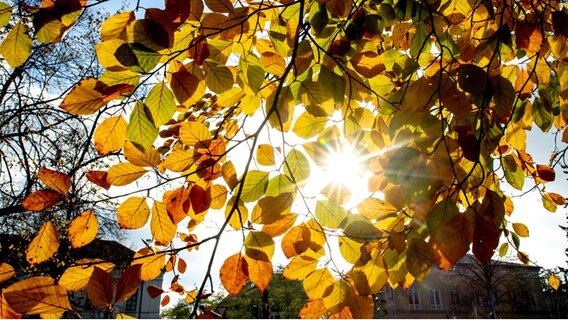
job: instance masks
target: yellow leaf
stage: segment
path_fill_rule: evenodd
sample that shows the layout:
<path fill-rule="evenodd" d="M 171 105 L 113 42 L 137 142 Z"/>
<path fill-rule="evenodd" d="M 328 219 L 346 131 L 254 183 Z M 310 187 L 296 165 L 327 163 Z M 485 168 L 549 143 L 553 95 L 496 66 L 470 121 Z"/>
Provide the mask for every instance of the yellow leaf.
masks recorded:
<path fill-rule="evenodd" d="M 513 122 L 510 122 L 506 130 L 506 141 L 511 147 L 515 149 L 524 151 L 526 148 L 526 139 L 527 137 L 526 132 L 521 125 Z"/>
<path fill-rule="evenodd" d="M 160 163 L 161 157 L 157 150 L 152 146 L 142 151 L 131 142 L 127 139 L 124 143 L 124 147 L 123 151 L 126 159 L 131 163 L 137 166 L 144 167 L 157 167 Z"/>
<path fill-rule="evenodd" d="M 244 241 L 244 245 L 247 250 L 256 250 L 265 253 L 269 260 L 271 259 L 274 253 L 275 246 L 273 238 L 260 231 L 250 231 Z"/>
<path fill-rule="evenodd" d="M 116 319 L 138 319 L 136 318 L 124 313 L 118 312 L 116 315 Z"/>
<path fill-rule="evenodd" d="M 120 39 L 127 40 L 127 33 L 126 35 L 128 25 L 135 19 L 135 14 L 131 11 L 127 11 L 112 16 L 105 20 L 102 24 L 100 34 L 101 32 L 101 40 L 106 41 L 112 39 Z"/>
<path fill-rule="evenodd" d="M 71 181 L 70 177 L 66 174 L 62 172 L 57 171 L 48 169 L 43 166 L 39 171 L 37 175 L 40 180 L 48 187 L 58 192 L 63 195 L 67 194 L 69 190 L 71 185 Z"/>
<path fill-rule="evenodd" d="M 109 272 L 114 269 L 115 265 L 110 262 L 104 262 L 98 259 L 83 259 L 76 261 L 76 265 L 67 268 L 57 283 L 65 288 L 68 292 L 78 291 L 84 289 L 88 284 L 90 278 L 94 270 L 95 265 L 104 271 Z"/>
<path fill-rule="evenodd" d="M 369 220 L 377 219 L 378 220 L 383 218 L 397 213 L 398 209 L 386 201 L 374 198 L 367 198 L 360 203 L 357 207 L 360 214 L 364 217 Z"/>
<path fill-rule="evenodd" d="M 211 187 L 211 208 L 214 209 L 221 209 L 225 206 L 227 195 L 227 190 L 225 186 L 216 184 Z"/>
<path fill-rule="evenodd" d="M 93 136 L 96 151 L 101 155 L 105 155 L 119 150 L 123 147 L 126 136 L 127 121 L 121 116 L 116 116 L 105 119 L 96 129 Z"/>
<path fill-rule="evenodd" d="M 133 196 L 129 198 L 120 205 L 117 210 L 117 219 L 119 224 L 121 228 L 126 229 L 137 229 L 141 228 L 145 225 L 148 220 L 150 213 L 150 209 L 146 201 L 146 198 Z"/>
<path fill-rule="evenodd" d="M 256 152 L 257 162 L 261 165 L 267 166 L 276 164 L 275 163 L 274 150 L 272 146 L 267 144 L 260 144 Z"/>
<path fill-rule="evenodd" d="M 329 293 L 323 297 L 324 306 L 326 307 L 329 312 L 334 313 L 342 312 L 341 311 L 348 301 L 348 300 L 352 298 L 352 292 L 350 286 L 348 282 L 342 279 L 336 281 L 332 284 L 331 289 Z"/>
<path fill-rule="evenodd" d="M 292 130 L 296 135 L 304 139 L 310 138 L 322 132 L 327 124 L 329 119 L 326 117 L 320 117 L 314 116 L 308 112 L 304 112 L 297 118 Z"/>
<path fill-rule="evenodd" d="M 22 22 L 18 22 L 6 37 L 0 46 L 0 53 L 13 69 L 25 63 L 29 56 L 31 52 L 32 46 L 32 41 L 28 35 L 26 26 Z"/>
<path fill-rule="evenodd" d="M 276 221 L 270 224 L 265 224 L 262 229 L 263 232 L 272 237 L 280 236 L 289 230 L 294 224 L 298 215 L 294 213 L 290 213 L 292 214 L 287 214 L 282 216 Z"/>
<path fill-rule="evenodd" d="M 0 28 L 4 28 L 9 21 L 12 16 L 12 7 L 9 5 L 3 2 L 0 2 Z"/>
<path fill-rule="evenodd" d="M 249 279 L 248 274 L 248 266 L 247 262 L 241 254 L 240 252 L 231 256 L 225 260 L 220 270 L 220 279 L 223 285 L 228 292 L 233 296 L 235 296 L 240 293 L 242 289 L 246 284 Z"/>
<path fill-rule="evenodd" d="M 152 116 L 153 121 L 156 127 L 158 127 L 163 124 L 167 122 L 171 119 L 174 114 L 176 110 L 176 104 L 175 99 L 173 94 L 166 84 L 162 81 L 155 85 L 150 91 L 144 102 L 150 111 Z"/>
<path fill-rule="evenodd" d="M 154 279 L 160 275 L 165 264 L 165 254 L 161 253 L 156 253 L 149 248 L 142 248 L 134 255 L 132 264 L 142 264 L 141 273 L 141 280 L 145 281 L 149 281 Z"/>
<path fill-rule="evenodd" d="M 88 244 L 94 240 L 98 232 L 98 222 L 93 210 L 86 210 L 74 219 L 69 225 L 68 232 L 69 230 L 69 239 L 73 248 L 77 248 L 82 247 Z"/>
<path fill-rule="evenodd" d="M 58 232 L 56 228 L 50 221 L 46 221 L 42 226 L 35 237 L 31 242 L 28 247 L 26 251 L 26 259 L 31 266 L 38 264 L 52 257 L 58 249 L 60 241 Z"/>
<path fill-rule="evenodd" d="M 69 311 L 72 309 L 68 299 L 68 295 L 63 287 L 55 283 L 53 278 L 45 276 L 38 276 L 25 279 L 11 285 L 2 292 L 7 302 L 13 310 L 19 313 L 31 315 L 36 314 L 56 314 L 63 311 Z"/>
<path fill-rule="evenodd" d="M 180 127 L 179 134 L 181 142 L 188 146 L 195 147 L 207 147 L 211 141 L 212 137 L 209 130 L 203 123 L 194 121 L 182 123 Z"/>
<path fill-rule="evenodd" d="M 77 115 L 90 115 L 96 112 L 106 104 L 103 94 L 95 89 L 96 88 L 98 81 L 92 78 L 81 80 L 66 96 L 59 107 L 70 113 Z"/>
<path fill-rule="evenodd" d="M 112 185 L 119 186 L 123 186 L 129 184 L 144 175 L 147 171 L 147 170 L 129 163 L 120 163 L 115 165 L 109 169 L 108 174 L 107 181 Z"/>
<path fill-rule="evenodd" d="M 242 99 L 244 98 L 246 94 L 244 90 L 240 88 L 236 87 L 234 87 L 222 93 L 219 97 L 217 101 L 217 105 L 224 107 L 232 107 L 236 105 L 237 103 L 241 102 L 241 106 L 244 110 L 247 106 L 242 104 L 246 104 L 246 101 Z"/>
<path fill-rule="evenodd" d="M 50 190 L 38 190 L 29 195 L 22 201 L 22 205 L 25 210 L 39 212 L 49 208 L 59 203 L 62 199 L 61 195 L 57 192 Z"/>
<path fill-rule="evenodd" d="M 559 290 L 558 289 L 560 285 L 560 279 L 555 274 L 551 274 L 548 280 L 549 286 L 555 290 Z"/>
<path fill-rule="evenodd" d="M 528 237 L 529 235 L 529 230 L 527 226 L 521 223 L 512 223 L 512 226 L 515 233 L 520 237 Z"/>
<path fill-rule="evenodd" d="M 309 257 L 305 257 L 300 255 L 293 258 L 286 267 L 283 271 L 283 275 L 286 279 L 293 280 L 304 280 L 310 273 L 316 269 L 319 260 Z"/>
<path fill-rule="evenodd" d="M 304 279 L 303 286 L 305 291 L 307 295 L 310 299 L 315 299 L 322 298 L 328 287 L 332 285 L 335 281 L 331 273 L 326 267 L 322 269 L 317 269 L 312 272 Z"/>
<path fill-rule="evenodd" d="M 240 199 L 235 206 L 235 197 L 231 197 L 227 203 L 225 213 L 225 218 L 230 220 L 228 222 L 230 226 L 236 230 L 240 230 L 245 223 L 248 219 L 248 209 Z M 232 215 L 229 217 L 230 213 Z"/>
<path fill-rule="evenodd" d="M 247 263 L 250 281 L 258 288 L 261 293 L 268 287 L 273 275 L 273 269 L 272 264 L 270 260 L 264 252 L 256 250 L 247 250 L 244 257 Z"/>
<path fill-rule="evenodd" d="M 16 274 L 14 269 L 10 264 L 3 262 L 1 262 L 0 265 L 0 283 L 10 279 Z"/>
<path fill-rule="evenodd" d="M 260 199 L 257 203 L 253 209 L 251 216 L 251 222 L 259 224 L 270 224 L 275 222 L 280 219 L 285 215 L 289 213 L 294 199 L 294 193 L 283 193 L 275 197 L 270 197 L 268 196 Z"/>
<path fill-rule="evenodd" d="M 190 168 L 196 161 L 194 158 L 194 152 L 191 150 L 175 150 L 167 156 L 164 163 L 165 168 L 170 170 L 174 172 L 181 172 L 186 170 Z"/>
<path fill-rule="evenodd" d="M 116 39 L 112 39 L 95 44 L 95 49 L 97 56 L 98 60 L 102 67 L 109 71 L 119 72 L 128 70 L 128 68 L 121 63 L 115 56 L 115 53 L 118 49 L 120 47 L 127 44 L 124 40 Z M 102 81 L 102 76 L 100 80 Z"/>
<path fill-rule="evenodd" d="M 155 240 L 158 245 L 166 246 L 171 242 L 175 235 L 177 228 L 168 215 L 165 204 L 159 201 L 155 201 L 153 205 L 152 212 L 152 218 L 150 223 L 151 233 Z"/>
<path fill-rule="evenodd" d="M 268 172 L 257 170 L 250 170 L 244 177 L 244 186 L 242 187 L 241 200 L 245 202 L 252 202 L 258 200 L 265 193 L 268 183 Z"/>

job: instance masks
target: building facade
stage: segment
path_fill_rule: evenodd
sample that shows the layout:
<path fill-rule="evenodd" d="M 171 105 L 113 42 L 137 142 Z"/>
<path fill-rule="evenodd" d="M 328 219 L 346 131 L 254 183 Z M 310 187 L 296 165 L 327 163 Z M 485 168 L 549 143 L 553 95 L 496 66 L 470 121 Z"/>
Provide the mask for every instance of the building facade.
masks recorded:
<path fill-rule="evenodd" d="M 387 287 L 375 297 L 377 309 L 375 318 L 530 318 L 546 318 L 550 317 L 539 274 L 541 268 L 508 262 L 494 261 L 484 267 L 471 256 L 465 256 L 451 271 L 442 271 L 434 266 L 424 281 L 416 281 L 408 290 L 398 287 L 394 289 Z"/>

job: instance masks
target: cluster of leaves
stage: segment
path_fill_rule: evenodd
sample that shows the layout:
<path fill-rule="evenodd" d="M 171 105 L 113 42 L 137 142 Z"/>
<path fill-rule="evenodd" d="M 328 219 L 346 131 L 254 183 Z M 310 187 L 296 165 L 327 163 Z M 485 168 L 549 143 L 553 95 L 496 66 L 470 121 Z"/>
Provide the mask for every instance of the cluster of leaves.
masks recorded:
<path fill-rule="evenodd" d="M 184 274 L 186 263 L 177 254 L 206 242 L 214 242 L 208 273 L 226 230 L 233 229 L 242 232 L 242 248 L 224 261 L 219 278 L 229 293 L 236 296 L 249 280 L 262 292 L 271 283 L 276 238 L 281 237 L 281 249 L 289 261 L 283 273 L 286 278 L 300 280 L 309 299 L 299 316 L 313 318 L 333 315 L 343 317 L 372 317 L 373 295 L 385 285 L 409 287 L 415 279 L 424 279 L 433 264 L 447 271 L 471 249 L 480 262 L 489 262 L 503 234 L 517 251 L 528 229 L 524 224 L 508 222 L 514 208 L 511 199 L 502 193 L 502 183 L 522 191 L 527 176 L 540 191 L 545 208 L 552 212 L 567 201 L 556 193 L 545 191 L 544 184 L 555 179 L 553 167 L 535 163 L 526 150 L 526 133 L 534 124 L 544 131 L 563 130 L 568 119 L 567 13 L 559 1 L 470 0 L 434 1 L 392 0 L 388 1 L 298 0 L 264 1 L 166 0 L 163 9 L 147 8 L 139 18 L 134 12 L 122 12 L 107 19 L 100 30 L 102 42 L 95 46 L 99 62 L 106 70 L 100 77 L 81 80 L 58 105 L 72 115 L 97 118 L 98 126 L 93 135 L 94 147 L 100 156 L 121 152 L 120 162 L 105 170 L 91 170 L 85 177 L 102 189 L 116 189 L 142 181 L 134 193 L 125 190 L 116 217 L 122 229 L 139 229 L 149 222 L 154 245 L 137 251 L 132 265 L 140 265 L 140 279 L 151 280 L 165 270 Z M 350 144 L 364 155 L 370 196 L 351 208 L 346 205 L 351 193 L 342 186 L 327 186 L 311 207 L 304 196 L 314 166 L 320 164 L 332 145 Z M 20 313 L 52 315 L 68 309 L 68 305 L 47 299 L 63 299 L 66 288 L 52 279 L 28 278 L 2 291 L 9 307 Z M 58 41 L 87 2 L 44 0 L 42 7 L 31 10 L 37 41 Z M 0 52 L 13 69 L 25 62 L 32 45 L 25 25 L 17 23 L 3 41 Z M 60 181 L 54 185 L 42 179 L 51 190 L 38 190 L 23 201 L 25 209 L 42 211 L 64 199 Z M 193 230 L 206 219 L 217 219 L 213 210 L 222 210 L 225 219 L 215 236 L 199 240 Z M 176 275 L 169 290 L 195 303 L 194 315 L 202 298 L 206 281 L 196 290 L 182 287 Z M 22 303 L 20 289 L 42 290 L 42 301 Z M 337 258 L 353 265 L 350 270 L 333 274 Z M 234 153 L 245 148 L 249 153 L 236 159 Z M 332 250 L 332 242 L 338 243 L 341 259 Z M 146 97 L 139 98 L 135 93 L 149 87 Z M 528 264 L 528 256 L 518 250 L 518 258 Z M 80 275 L 94 278 L 95 267 Z M 114 299 L 106 299 L 103 307 L 112 308 Z M 499 254 L 506 255 L 509 244 L 500 247 Z M 88 221 L 89 211 L 76 218 Z M 37 238 L 50 229 L 48 221 Z M 71 222 L 67 229 L 71 237 L 75 232 Z M 182 221 L 189 231 L 177 231 Z M 564 130 L 563 141 L 568 143 L 568 132 Z"/>

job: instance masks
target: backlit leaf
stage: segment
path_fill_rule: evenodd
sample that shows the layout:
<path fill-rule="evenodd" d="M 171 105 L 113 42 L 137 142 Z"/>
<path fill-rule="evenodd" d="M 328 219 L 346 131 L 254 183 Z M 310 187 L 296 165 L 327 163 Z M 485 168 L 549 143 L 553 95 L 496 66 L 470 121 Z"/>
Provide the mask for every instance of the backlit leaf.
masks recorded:
<path fill-rule="evenodd" d="M 297 119 L 292 129 L 293 132 L 300 137 L 306 139 L 310 138 L 320 133 L 324 129 L 328 122 L 328 117 L 317 117 L 307 112 L 303 112 Z"/>
<path fill-rule="evenodd" d="M 128 229 L 136 229 L 141 228 L 145 225 L 148 220 L 150 214 L 150 210 L 145 198 L 133 196 L 134 197 L 130 197 L 119 206 L 117 210 L 117 219 L 119 224 L 121 228 Z"/>
<path fill-rule="evenodd" d="M 293 213 L 287 214 L 282 216 L 276 221 L 270 224 L 265 224 L 262 229 L 264 233 L 272 237 L 280 236 L 289 230 L 294 224 L 298 215 Z"/>
<path fill-rule="evenodd" d="M 93 137 L 95 144 L 95 148 L 100 155 L 105 155 L 119 150 L 123 147 L 126 136 L 127 121 L 121 116 L 116 116 L 105 119 L 96 129 Z"/>
<path fill-rule="evenodd" d="M 31 53 L 32 45 L 32 41 L 28 35 L 26 26 L 22 22 L 18 22 L 12 29 L 4 39 L 4 40 L 0 46 L 0 53 L 7 62 L 9 63 L 10 67 L 15 68 L 25 63 Z"/>
<path fill-rule="evenodd" d="M 527 226 L 521 223 L 512 223 L 512 226 L 515 233 L 520 237 L 528 237 L 529 235 L 529 230 Z"/>
<path fill-rule="evenodd" d="M 176 225 L 172 222 L 167 213 L 166 206 L 163 202 L 158 201 L 154 201 L 152 209 L 152 216 L 150 224 L 151 233 L 155 240 L 158 245 L 166 246 L 171 242 L 175 235 L 177 229 Z"/>
<path fill-rule="evenodd" d="M 108 181 L 111 185 L 120 186 L 128 185 L 144 175 L 147 171 L 146 169 L 139 167 L 127 162 L 123 163 L 120 163 L 110 168 L 108 172 Z"/>
<path fill-rule="evenodd" d="M 130 141 L 126 140 L 124 143 L 124 148 L 123 150 L 125 158 L 132 164 L 142 167 L 157 167 L 160 163 L 161 159 L 160 155 L 156 149 L 152 146 L 143 150 L 141 150 Z"/>
<path fill-rule="evenodd" d="M 0 28 L 3 28 L 9 22 L 12 15 L 12 7 L 9 5 L 3 2 L 0 2 Z"/>
<path fill-rule="evenodd" d="M 248 219 L 248 209 L 240 199 L 237 204 L 235 204 L 236 198 L 232 196 L 227 203 L 225 213 L 225 218 L 230 220 L 228 222 L 231 227 L 236 230 L 240 230 L 245 224 Z M 231 214 L 230 219 L 229 214 Z"/>
<path fill-rule="evenodd" d="M 244 242 L 244 245 L 247 251 L 250 250 L 254 250 L 263 252 L 266 256 L 269 261 L 273 256 L 275 247 L 273 238 L 261 231 L 253 231 L 249 232 Z"/>
<path fill-rule="evenodd" d="M 220 270 L 220 279 L 225 289 L 233 296 L 239 294 L 246 284 L 249 279 L 248 272 L 248 266 L 247 262 L 240 252 L 231 256 L 225 260 Z"/>
<path fill-rule="evenodd" d="M 37 234 L 31 242 L 28 247 L 26 251 L 26 259 L 31 266 L 41 263 L 52 257 L 55 253 L 59 247 L 60 240 L 59 239 L 59 235 L 56 227 L 50 221 L 46 221 L 39 230 Z"/>
<path fill-rule="evenodd" d="M 261 224 L 270 224 L 275 222 L 280 219 L 290 211 L 292 204 L 294 200 L 293 194 L 289 193 L 284 193 L 274 197 L 267 197 L 261 198 L 257 203 L 253 209 L 251 216 L 251 222 Z"/>
<path fill-rule="evenodd" d="M 303 153 L 295 149 L 293 149 L 286 155 L 284 167 L 284 171 L 287 176 L 293 179 L 293 181 L 300 186 L 305 185 L 310 176 L 310 165 L 307 159 Z"/>
<path fill-rule="evenodd" d="M 135 107 L 132 112 L 130 116 L 130 121 L 127 127 L 126 132 L 126 136 L 130 141 L 135 143 L 145 148 L 151 147 L 158 135 L 158 130 L 149 116 L 151 114 L 147 107 L 141 102 L 137 102 Z"/>
<path fill-rule="evenodd" d="M 180 127 L 180 140 L 185 144 L 192 147 L 207 147 L 209 144 L 212 138 L 211 134 L 208 128 L 204 124 L 200 122 L 191 121 L 189 122 L 184 122 Z"/>
<path fill-rule="evenodd" d="M 128 24 L 132 22 L 135 18 L 134 12 L 129 11 L 116 14 L 110 17 L 104 21 L 101 27 L 101 37 L 103 41 L 114 39 L 127 39 L 126 33 Z"/>
<path fill-rule="evenodd" d="M 107 272 L 100 268 L 95 266 L 87 287 L 87 295 L 90 301 L 93 305 L 102 307 L 111 305 L 113 301 L 114 289 L 115 283 L 111 275 Z"/>
<path fill-rule="evenodd" d="M 145 281 L 149 281 L 154 279 L 160 275 L 165 264 L 165 254 L 161 253 L 156 253 L 149 248 L 143 248 L 135 253 L 132 264 L 142 264 L 141 273 L 141 280 Z"/>
<path fill-rule="evenodd" d="M 168 169 L 175 172 L 180 172 L 184 171 L 188 169 L 195 163 L 194 154 L 193 150 L 174 150 L 172 153 L 168 154 L 164 162 L 164 166 Z"/>
<path fill-rule="evenodd" d="M 258 288 L 261 293 L 268 287 L 273 275 L 273 268 L 272 264 L 270 260 L 263 251 L 253 250 L 255 249 L 248 249 L 244 257 L 247 263 L 250 281 Z"/>
<path fill-rule="evenodd" d="M 61 202 L 62 198 L 61 194 L 57 192 L 50 190 L 38 190 L 29 195 L 22 201 L 22 205 L 26 210 L 39 212 L 47 209 Z"/>
<path fill-rule="evenodd" d="M 307 295 L 310 299 L 315 299 L 322 298 L 329 286 L 333 285 L 334 281 L 335 281 L 331 273 L 326 267 L 322 269 L 317 269 L 312 272 L 304 279 L 303 286 L 305 291 Z"/>
<path fill-rule="evenodd" d="M 63 286 L 66 290 L 70 292 L 77 291 L 84 289 L 88 284 L 90 278 L 94 270 L 95 265 L 99 268 L 107 272 L 109 272 L 116 266 L 112 263 L 108 262 L 103 262 L 96 260 L 83 259 L 76 261 L 76 265 L 67 268 L 63 274 L 59 279 L 58 283 Z"/>
<path fill-rule="evenodd" d="M 290 280 L 302 280 L 306 278 L 310 273 L 316 269 L 318 262 L 319 261 L 315 259 L 310 257 L 305 257 L 300 255 L 295 257 L 291 260 L 283 271 L 283 277 Z"/>
<path fill-rule="evenodd" d="M 140 277 L 141 271 L 141 265 L 136 264 L 127 268 L 122 274 L 117 285 L 116 292 L 116 301 L 125 301 L 137 292 L 139 286 L 141 281 Z"/>
<path fill-rule="evenodd" d="M 31 315 L 38 314 L 56 314 L 63 311 L 68 311 L 72 309 L 68 299 L 68 295 L 63 287 L 55 283 L 53 278 L 45 276 L 38 276 L 25 279 L 15 283 L 1 292 L 12 309 L 19 313 Z"/>
<path fill-rule="evenodd" d="M 102 171 L 92 170 L 87 172 L 86 177 L 88 180 L 94 183 L 103 188 L 108 190 L 111 186 L 107 179 L 109 174 L 105 171 Z"/>
<path fill-rule="evenodd" d="M 503 257 L 507 255 L 509 248 L 509 244 L 507 243 L 503 243 L 499 248 L 499 257 Z"/>
<path fill-rule="evenodd" d="M 63 195 L 65 195 L 68 193 L 71 186 L 71 181 L 70 177 L 66 174 L 62 172 L 57 171 L 48 169 L 44 167 L 41 167 L 37 175 L 44 185 L 58 192 Z"/>
<path fill-rule="evenodd" d="M 257 160 L 260 165 L 268 166 L 273 165 L 275 164 L 274 149 L 271 145 L 267 144 L 262 144 L 258 146 L 256 153 Z"/>
<path fill-rule="evenodd" d="M 79 215 L 70 223 L 68 228 L 69 236 L 69 240 L 73 248 L 77 248 L 82 247 L 88 244 L 94 240 L 98 233 L 98 221 L 93 211 L 89 209 L 85 211 Z"/>
<path fill-rule="evenodd" d="M 337 229 L 340 225 L 344 218 L 347 217 L 347 213 L 344 208 L 337 204 L 331 201 L 327 200 L 322 200 L 317 202 L 315 210 L 315 214 L 322 226 L 332 229 Z"/>
<path fill-rule="evenodd" d="M 560 279 L 555 274 L 551 274 L 548 279 L 548 282 L 549 286 L 555 290 L 559 290 L 558 289 L 560 285 Z"/>
<path fill-rule="evenodd" d="M 175 99 L 173 94 L 166 84 L 162 81 L 155 85 L 150 91 L 144 102 L 150 111 L 151 112 L 154 125 L 157 127 L 167 122 L 172 117 L 175 112 L 176 108 L 176 104 Z"/>
<path fill-rule="evenodd" d="M 1 262 L 0 265 L 0 283 L 1 283 L 12 278 L 16 273 L 14 269 L 10 264 L 3 262 Z"/>
<path fill-rule="evenodd" d="M 244 184 L 242 188 L 241 200 L 245 202 L 252 202 L 258 200 L 265 193 L 268 183 L 268 172 L 256 170 L 250 170 L 244 178 Z"/>

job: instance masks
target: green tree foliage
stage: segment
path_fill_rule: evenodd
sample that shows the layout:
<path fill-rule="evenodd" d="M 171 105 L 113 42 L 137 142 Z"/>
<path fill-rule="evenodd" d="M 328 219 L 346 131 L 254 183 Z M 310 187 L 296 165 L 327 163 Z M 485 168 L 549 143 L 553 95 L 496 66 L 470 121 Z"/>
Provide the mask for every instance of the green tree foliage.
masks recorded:
<path fill-rule="evenodd" d="M 279 249 L 289 259 L 283 273 L 288 279 L 301 280 L 308 299 L 299 316 L 372 317 L 373 295 L 386 284 L 406 287 L 425 277 L 432 265 L 448 270 L 470 250 L 481 263 L 489 262 L 503 236 L 516 251 L 530 228 L 514 221 L 512 200 L 501 191 L 505 184 L 521 191 L 528 183 L 540 192 L 545 209 L 552 211 L 567 203 L 563 196 L 545 189 L 546 183 L 555 180 L 554 157 L 550 163 L 536 163 L 527 151 L 527 130 L 562 131 L 562 142 L 568 142 L 567 119 L 568 68 L 566 43 L 568 14 L 561 1 L 393 0 L 384 1 L 302 0 L 258 1 L 166 0 L 163 8 L 137 8 L 111 16 L 102 25 L 96 53 L 104 74 L 84 77 L 58 102 L 56 107 L 83 121 L 96 123 L 91 146 L 100 157 L 86 164 L 93 167 L 84 175 L 74 171 L 46 171 L 20 205 L 26 211 L 42 213 L 78 200 L 68 192 L 67 181 L 81 181 L 93 187 L 91 205 L 112 200 L 119 202 L 117 221 L 123 229 L 138 229 L 149 223 L 153 242 L 136 253 L 132 265 L 140 265 L 140 279 L 149 280 L 166 270 L 182 277 L 188 265 L 179 253 L 207 243 L 213 247 L 204 281 L 194 289 L 181 286 L 176 275 L 169 291 L 194 304 L 191 315 L 196 315 L 205 287 L 227 232 L 234 229 L 242 235 L 242 247 L 224 260 L 218 276 L 229 293 L 236 296 L 250 280 L 263 293 L 273 278 L 273 255 Z M 16 70 L 34 57 L 34 47 L 62 40 L 89 3 L 85 0 L 44 0 L 39 7 L 3 4 L 0 17 L 6 29 L 0 50 L 8 68 Z M 53 315 L 70 310 L 64 294 L 78 287 L 47 277 L 34 276 L 11 284 L 2 290 L 2 312 Z M 92 238 L 80 236 L 86 229 L 90 209 L 73 211 L 70 224 L 54 225 L 49 215 L 28 248 L 34 264 L 50 258 L 43 250 L 54 250 L 60 234 L 76 239 L 76 246 L 84 245 Z M 369 194 L 355 194 L 345 186 L 349 176 L 315 191 L 309 190 L 329 158 L 340 158 L 342 148 L 357 156 L 338 171 L 355 167 L 365 180 Z M 84 285 L 101 308 L 114 309 L 113 283 L 93 280 Z M 223 220 L 214 236 L 201 237 L 196 226 L 208 221 Z M 104 269 L 93 267 L 82 275 L 103 279 Z M 30 301 L 25 293 L 36 291 L 50 301 Z M 11 13 L 25 11 L 30 21 L 12 21 Z M 518 258 L 528 264 L 528 256 L 518 250 Z M 336 266 L 342 263 L 351 266 L 344 272 Z M 78 272 L 71 263 L 66 272 Z"/>

